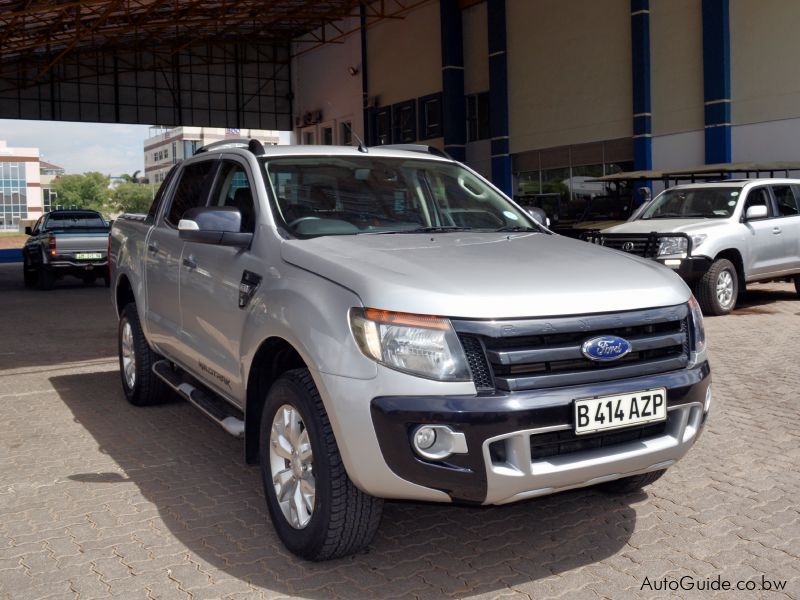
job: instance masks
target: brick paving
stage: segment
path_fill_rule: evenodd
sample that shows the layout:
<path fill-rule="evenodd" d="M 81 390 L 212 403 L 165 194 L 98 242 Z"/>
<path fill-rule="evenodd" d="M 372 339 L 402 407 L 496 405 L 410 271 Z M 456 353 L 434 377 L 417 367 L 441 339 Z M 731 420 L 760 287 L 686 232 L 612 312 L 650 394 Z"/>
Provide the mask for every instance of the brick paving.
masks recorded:
<path fill-rule="evenodd" d="M 709 592 L 642 589 L 642 583 L 686 576 L 699 580 L 787 580 L 783 592 L 732 592 L 735 597 L 800 598 L 800 435 L 798 429 L 800 374 L 800 300 L 788 284 L 758 285 L 735 315 L 706 320 L 712 349 L 715 398 L 709 425 L 690 455 L 645 492 L 614 498 L 592 490 L 579 490 L 503 507 L 475 508 L 388 502 L 378 535 L 368 552 L 329 563 L 309 564 L 284 551 L 269 523 L 257 469 L 242 465 L 243 446 L 184 402 L 140 410 L 128 405 L 121 394 L 116 365 L 116 323 L 105 288 L 61 282 L 53 293 L 24 290 L 18 265 L 0 265 L 0 598 L 203 598 L 544 598 L 707 597 Z"/>

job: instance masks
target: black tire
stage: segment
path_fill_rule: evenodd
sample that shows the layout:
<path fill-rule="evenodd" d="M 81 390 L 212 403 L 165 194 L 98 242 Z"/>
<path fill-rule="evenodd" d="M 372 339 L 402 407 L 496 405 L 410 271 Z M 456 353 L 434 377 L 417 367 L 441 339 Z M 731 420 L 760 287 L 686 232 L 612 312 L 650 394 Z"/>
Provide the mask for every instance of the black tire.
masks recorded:
<path fill-rule="evenodd" d="M 383 500 L 367 495 L 356 487 L 346 473 L 331 426 L 318 391 L 308 369 L 295 369 L 282 374 L 271 388 L 267 396 L 262 416 L 260 432 L 260 461 L 265 494 L 273 525 L 280 539 L 291 552 L 305 559 L 319 561 L 337 558 L 358 552 L 371 542 L 380 523 Z M 292 526 L 281 509 L 272 479 L 270 460 L 270 437 L 274 416 L 283 405 L 289 405 L 299 412 L 307 431 L 313 455 L 312 464 L 315 492 L 314 508 L 308 523 L 301 529 Z"/>
<path fill-rule="evenodd" d="M 800 275 L 798 275 L 794 277 L 794 284 L 797 295 L 800 296 Z"/>
<path fill-rule="evenodd" d="M 38 281 L 38 273 L 36 269 L 30 267 L 26 256 L 23 261 L 23 271 L 24 285 L 28 288 L 32 288 L 36 286 Z"/>
<path fill-rule="evenodd" d="M 735 308 L 739 293 L 739 278 L 735 266 L 728 259 L 717 259 L 695 286 L 695 294 L 704 314 L 711 315 L 724 315 L 729 313 Z M 717 287 L 725 277 L 730 277 L 732 292 L 728 301 L 722 301 L 717 292 Z"/>
<path fill-rule="evenodd" d="M 127 400 L 132 404 L 138 406 L 145 406 L 165 403 L 169 398 L 170 391 L 166 384 L 153 373 L 152 365 L 163 357 L 152 351 L 143 333 L 135 303 L 129 303 L 123 308 L 118 329 L 118 347 L 121 383 Z M 134 355 L 134 374 L 133 385 L 130 385 L 126 376 L 123 355 L 123 332 L 127 324 L 131 325 L 132 347 Z"/>
<path fill-rule="evenodd" d="M 55 284 L 56 276 L 53 270 L 42 266 L 38 270 L 37 277 L 38 289 L 45 291 L 52 290 Z"/>
<path fill-rule="evenodd" d="M 598 486 L 602 491 L 612 494 L 626 494 L 635 492 L 657 481 L 667 470 L 660 470 L 623 478 L 603 483 Z"/>

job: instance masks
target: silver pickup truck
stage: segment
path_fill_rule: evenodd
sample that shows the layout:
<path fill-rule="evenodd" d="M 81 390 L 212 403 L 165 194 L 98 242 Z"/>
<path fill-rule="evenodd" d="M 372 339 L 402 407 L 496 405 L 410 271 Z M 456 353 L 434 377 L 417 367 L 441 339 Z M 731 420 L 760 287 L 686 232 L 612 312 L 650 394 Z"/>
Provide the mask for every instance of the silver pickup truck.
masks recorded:
<path fill-rule="evenodd" d="M 784 179 L 751 179 L 676 186 L 663 192 L 628 222 L 605 230 L 588 238 L 595 243 L 656 260 L 673 269 L 691 284 L 705 314 L 720 315 L 732 312 L 747 283 L 781 280 L 793 280 L 800 295 L 800 180 Z"/>
<path fill-rule="evenodd" d="M 109 285 L 108 260 L 109 225 L 99 212 L 89 210 L 55 210 L 40 217 L 33 227 L 26 227 L 25 233 L 30 236 L 23 249 L 23 272 L 24 282 L 27 287 L 37 286 L 43 290 L 50 290 L 57 280 L 67 276 L 73 276 L 82 279 L 86 285 L 93 285 L 98 278 L 103 278 L 107 287 Z"/>
<path fill-rule="evenodd" d="M 472 170 L 424 148 L 264 147 L 255 142 L 213 144 L 172 169 L 148 215 L 123 216 L 114 223 L 111 239 L 112 293 L 119 319 L 119 354 L 122 389 L 135 405 L 159 403 L 175 391 L 233 435 L 244 437 L 245 460 L 260 464 L 267 503 L 277 534 L 292 552 L 315 561 L 358 551 L 370 542 L 380 522 L 383 498 L 498 505 L 597 483 L 609 491 L 628 492 L 649 484 L 685 455 L 702 431 L 712 398 L 702 314 L 688 287 L 669 269 L 647 260 L 554 235 Z"/>

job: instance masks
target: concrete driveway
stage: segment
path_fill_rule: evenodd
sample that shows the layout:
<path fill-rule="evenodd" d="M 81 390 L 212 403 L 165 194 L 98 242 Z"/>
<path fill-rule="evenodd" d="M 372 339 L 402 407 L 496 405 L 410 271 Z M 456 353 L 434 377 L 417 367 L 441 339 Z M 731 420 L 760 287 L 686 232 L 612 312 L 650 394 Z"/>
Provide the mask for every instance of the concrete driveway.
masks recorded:
<path fill-rule="evenodd" d="M 243 446 L 182 401 L 140 410 L 127 404 L 121 392 L 116 360 L 116 323 L 106 287 L 84 288 L 77 280 L 60 283 L 52 293 L 23 289 L 20 265 L 0 265 L 0 598 L 273 598 L 289 596 L 308 598 L 535 598 L 708 597 L 697 585 L 756 586 L 735 597 L 800 598 L 800 346 L 800 300 L 786 283 L 758 287 L 734 315 L 706 320 L 712 349 L 715 398 L 708 428 L 689 456 L 645 492 L 614 498 L 592 490 L 575 491 L 505 507 L 473 508 L 388 502 L 378 535 L 368 552 L 333 562 L 310 565 L 285 552 L 269 524 L 257 469 L 242 465 Z M 763 591 L 769 581 L 785 584 L 782 591 Z"/>

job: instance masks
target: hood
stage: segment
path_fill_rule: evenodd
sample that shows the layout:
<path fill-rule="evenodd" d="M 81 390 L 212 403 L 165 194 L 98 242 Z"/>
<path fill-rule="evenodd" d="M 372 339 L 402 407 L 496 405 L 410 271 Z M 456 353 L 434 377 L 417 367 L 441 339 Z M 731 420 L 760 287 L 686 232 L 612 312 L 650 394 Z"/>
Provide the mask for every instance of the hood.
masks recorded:
<path fill-rule="evenodd" d="M 689 300 L 689 290 L 678 276 L 658 263 L 562 236 L 537 233 L 459 233 L 326 236 L 304 240 L 290 240 L 282 242 L 281 253 L 285 261 L 344 286 L 358 295 L 365 306 L 396 311 L 466 318 L 518 318 L 596 313 L 675 305 Z"/>
<path fill-rule="evenodd" d="M 730 219 L 655 219 L 643 220 L 639 219 L 602 230 L 602 233 L 649 233 L 653 232 L 662 233 L 700 233 L 730 224 Z"/>

